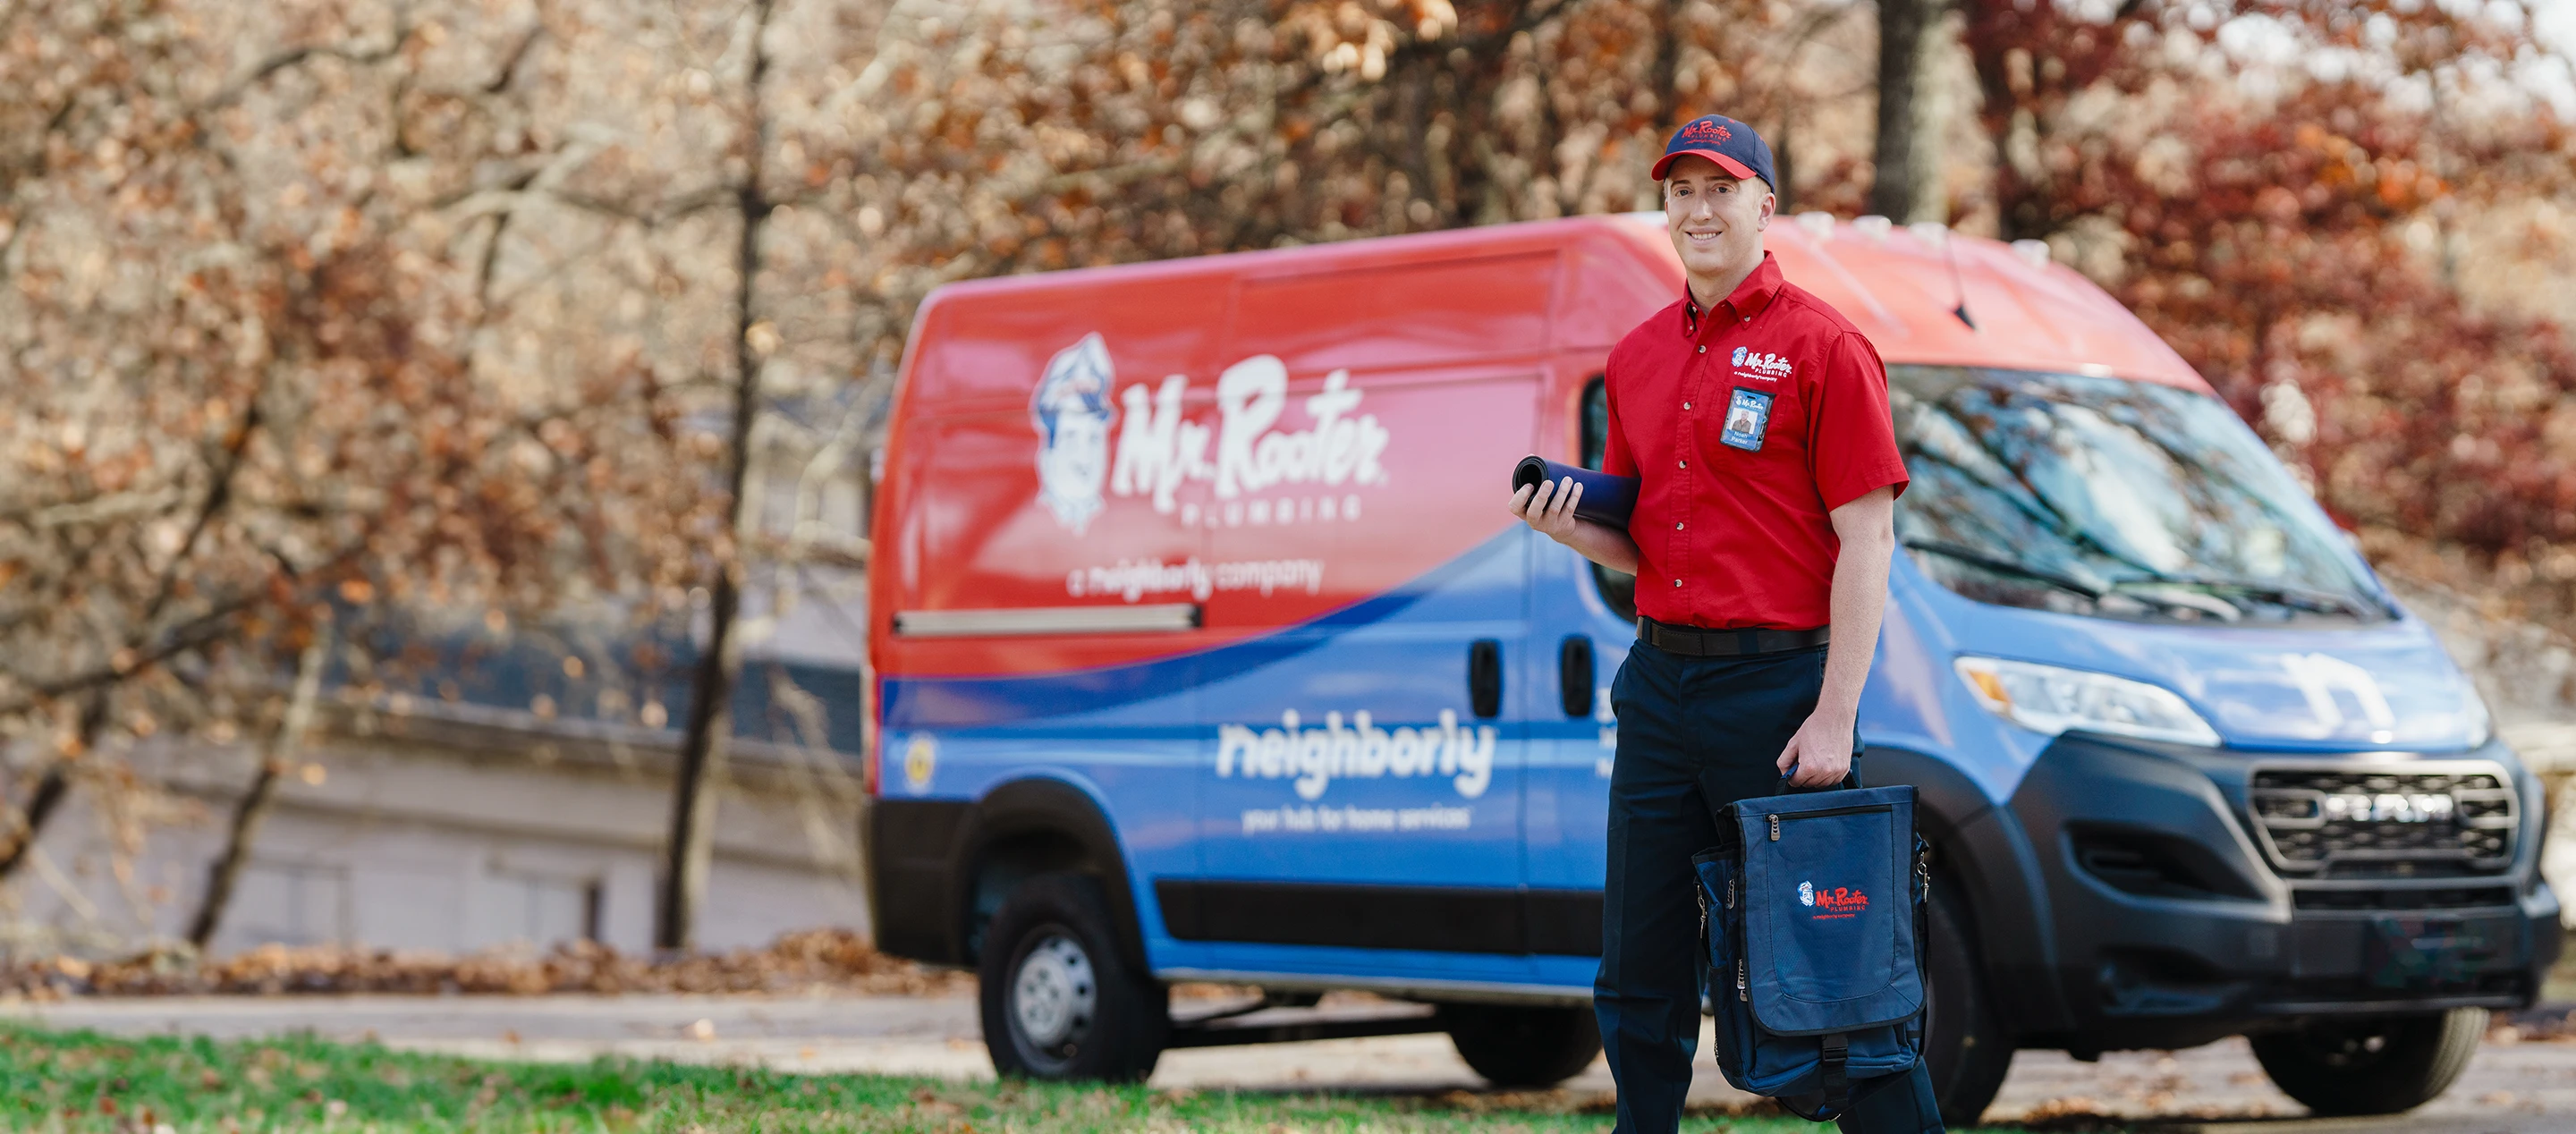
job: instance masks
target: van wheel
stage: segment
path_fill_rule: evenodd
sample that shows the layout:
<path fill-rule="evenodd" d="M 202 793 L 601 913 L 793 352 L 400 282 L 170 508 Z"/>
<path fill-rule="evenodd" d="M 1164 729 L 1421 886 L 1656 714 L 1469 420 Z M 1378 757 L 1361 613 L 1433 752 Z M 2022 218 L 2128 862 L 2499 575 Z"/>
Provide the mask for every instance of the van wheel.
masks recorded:
<path fill-rule="evenodd" d="M 1443 1004 L 1437 1015 L 1461 1058 L 1482 1077 L 1499 1087 L 1546 1087 L 1582 1072 L 1602 1050 L 1596 1015 L 1590 1006 L 1540 1007 L 1475 1004 Z"/>
<path fill-rule="evenodd" d="M 2312 1022 L 2298 1029 L 2253 1036 L 2250 1043 L 2261 1066 L 2281 1090 L 2320 1116 L 2393 1114 L 2411 1109 L 2438 1097 L 2460 1077 L 2485 1031 L 2488 1015 L 2484 1009 L 2462 1008 L 2440 1013 Z"/>
<path fill-rule="evenodd" d="M 2015 1053 L 2012 1037 L 2003 1030 L 1983 978 L 1982 962 L 1961 903 L 1949 894 L 1949 884 L 1937 877 L 1927 913 L 1926 974 L 1929 983 L 1923 1054 L 1944 1123 L 1953 1128 L 1972 1126 L 1998 1093 Z"/>
<path fill-rule="evenodd" d="M 1155 1067 L 1169 1031 L 1168 991 L 1120 957 L 1101 884 L 1088 876 L 1060 873 L 1033 877 L 1013 888 L 989 924 L 979 967 L 981 1021 L 986 1046 L 999 1075 L 1034 1079 L 1132 1081 L 1144 1079 Z"/>

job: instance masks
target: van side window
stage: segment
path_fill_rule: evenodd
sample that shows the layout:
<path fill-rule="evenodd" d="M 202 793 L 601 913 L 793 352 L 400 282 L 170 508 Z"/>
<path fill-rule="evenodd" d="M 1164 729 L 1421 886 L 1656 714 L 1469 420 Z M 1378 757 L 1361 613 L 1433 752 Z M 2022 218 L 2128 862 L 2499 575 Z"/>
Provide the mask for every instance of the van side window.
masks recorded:
<path fill-rule="evenodd" d="M 1595 375 L 1587 382 L 1581 403 L 1579 440 L 1580 462 L 1584 467 L 1598 470 L 1603 464 L 1609 423 L 1604 375 Z M 1634 605 L 1635 576 L 1594 564 L 1588 564 L 1604 601 L 1612 611 L 1625 621 L 1633 622 L 1636 616 Z"/>

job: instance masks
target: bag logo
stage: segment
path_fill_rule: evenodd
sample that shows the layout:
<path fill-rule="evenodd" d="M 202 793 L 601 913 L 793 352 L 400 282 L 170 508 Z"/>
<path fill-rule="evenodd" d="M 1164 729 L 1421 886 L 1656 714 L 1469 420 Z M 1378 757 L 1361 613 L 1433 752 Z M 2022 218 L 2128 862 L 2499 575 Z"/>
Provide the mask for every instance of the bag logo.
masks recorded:
<path fill-rule="evenodd" d="M 1798 891 L 1800 905 L 1818 910 L 1809 917 L 1814 920 L 1835 920 L 1853 918 L 1868 908 L 1869 902 L 1864 892 L 1846 887 L 1818 888 L 1809 881 L 1800 881 Z"/>

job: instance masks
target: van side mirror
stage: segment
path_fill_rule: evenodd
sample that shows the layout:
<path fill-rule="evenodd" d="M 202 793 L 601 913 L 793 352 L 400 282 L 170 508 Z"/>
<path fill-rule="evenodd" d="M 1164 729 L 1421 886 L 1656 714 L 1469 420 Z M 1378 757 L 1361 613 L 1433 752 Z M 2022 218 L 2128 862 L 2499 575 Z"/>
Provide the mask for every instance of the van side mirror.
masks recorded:
<path fill-rule="evenodd" d="M 1494 639 L 1479 639 L 1470 643 L 1468 673 L 1472 711 L 1477 718 L 1494 718 L 1500 716 L 1502 704 L 1503 680 L 1501 661 L 1501 643 Z"/>
<path fill-rule="evenodd" d="M 1561 706 L 1566 716 L 1578 718 L 1590 715 L 1594 704 L 1596 675 L 1593 648 L 1588 636 L 1578 634 L 1568 636 L 1561 641 L 1559 653 L 1559 669 Z"/>

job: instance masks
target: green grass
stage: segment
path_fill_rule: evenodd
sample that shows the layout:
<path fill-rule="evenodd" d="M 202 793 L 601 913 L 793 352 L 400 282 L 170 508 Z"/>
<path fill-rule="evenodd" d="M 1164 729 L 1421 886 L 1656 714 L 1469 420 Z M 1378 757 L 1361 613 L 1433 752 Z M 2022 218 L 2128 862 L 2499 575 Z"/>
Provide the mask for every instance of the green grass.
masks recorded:
<path fill-rule="evenodd" d="M 494 1063 L 308 1039 L 226 1042 L 181 1038 L 124 1038 L 0 1025 L 0 1130 L 27 1131 L 280 1131 L 906 1131 L 1057 1134 L 1112 1131 L 1269 1132 L 1603 1131 L 1611 1124 L 1602 1099 L 1565 1091 L 1421 1096 L 1247 1093 L 824 1075 L 616 1060 L 580 1065 Z M 1702 1114 L 1684 1123 L 1693 1134 L 1800 1134 L 1829 1130 L 1787 1117 Z"/>

